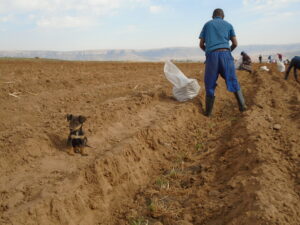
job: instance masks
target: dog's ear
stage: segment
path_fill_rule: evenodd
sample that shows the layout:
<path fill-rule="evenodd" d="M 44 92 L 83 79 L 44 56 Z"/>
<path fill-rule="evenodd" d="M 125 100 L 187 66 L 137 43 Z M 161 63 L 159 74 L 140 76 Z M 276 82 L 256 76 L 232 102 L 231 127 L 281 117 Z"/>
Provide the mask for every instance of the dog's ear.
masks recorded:
<path fill-rule="evenodd" d="M 68 121 L 72 120 L 73 116 L 72 114 L 67 114 L 66 118 L 67 116 L 67 121 Z"/>
<path fill-rule="evenodd" d="M 86 121 L 86 117 L 85 116 L 81 116 L 80 114 L 79 118 L 79 122 L 82 123 L 84 123 Z"/>

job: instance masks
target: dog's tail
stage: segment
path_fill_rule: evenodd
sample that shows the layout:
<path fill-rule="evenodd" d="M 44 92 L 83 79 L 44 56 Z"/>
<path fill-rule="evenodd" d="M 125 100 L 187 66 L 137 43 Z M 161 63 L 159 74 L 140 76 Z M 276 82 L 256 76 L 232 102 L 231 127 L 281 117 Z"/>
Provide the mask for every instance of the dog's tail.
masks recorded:
<path fill-rule="evenodd" d="M 87 144 L 84 146 L 91 148 L 96 149 L 96 148 Z"/>
<path fill-rule="evenodd" d="M 88 144 L 88 140 L 87 137 L 84 137 L 85 142 L 84 140 L 84 146 L 87 147 L 95 149 L 97 148 L 91 146 Z"/>

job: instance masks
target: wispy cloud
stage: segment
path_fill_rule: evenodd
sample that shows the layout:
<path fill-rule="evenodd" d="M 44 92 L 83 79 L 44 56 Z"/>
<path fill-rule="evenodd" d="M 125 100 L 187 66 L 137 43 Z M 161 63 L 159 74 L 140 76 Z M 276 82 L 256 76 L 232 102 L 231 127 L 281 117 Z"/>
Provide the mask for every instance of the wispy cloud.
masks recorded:
<path fill-rule="evenodd" d="M 91 18 L 85 17 L 84 17 L 64 16 L 62 17 L 52 17 L 44 18 L 40 19 L 36 22 L 39 27 L 46 28 L 72 28 L 77 27 L 90 26 L 94 24 L 93 20 Z"/>
<path fill-rule="evenodd" d="M 119 29 L 116 33 L 118 33 L 116 34 L 122 36 L 126 36 L 136 33 L 138 31 L 140 31 L 140 29 L 137 25 L 131 24 L 124 26 Z"/>
<path fill-rule="evenodd" d="M 42 12 L 65 11 L 84 11 L 89 10 L 104 11 L 109 11 L 113 9 L 118 8 L 127 1 L 136 2 L 139 0 L 9 0 L 11 1 L 4 0 L 0 0 L 1 7 L 0 12 L 4 12 L 8 10 L 15 10 L 18 12 L 23 12 L 38 11 Z"/>
<path fill-rule="evenodd" d="M 159 5 L 151 5 L 149 8 L 150 12 L 156 14 L 154 13 L 159 13 L 163 11 L 163 7 Z"/>
<path fill-rule="evenodd" d="M 0 23 L 3 22 L 1 23 L 5 23 L 13 20 L 13 16 L 9 15 L 1 17 L 0 18 Z"/>
<path fill-rule="evenodd" d="M 287 22 L 296 16 L 299 16 L 300 14 L 297 7 L 296 7 L 296 11 L 294 6 L 299 6 L 300 0 L 243 0 L 244 9 L 252 14 L 257 14 L 255 15 L 259 16 L 252 21 L 254 23 L 259 23 L 260 25 L 264 24 L 265 25 L 276 22 Z"/>
<path fill-rule="evenodd" d="M 269 12 L 267 11 L 272 11 L 280 9 L 286 8 L 292 4 L 295 3 L 299 3 L 300 1 L 300 0 L 243 0 L 243 5 L 249 9 L 255 11 L 259 12 L 264 11 Z"/>
<path fill-rule="evenodd" d="M 127 27 L 126 25 L 125 31 L 128 32 L 134 32 L 138 30 L 137 26 L 135 25 L 128 25 Z"/>
<path fill-rule="evenodd" d="M 151 0 L 0 0 L 0 14 L 5 16 L 1 18 L 5 18 L 7 14 L 13 12 L 16 16 L 21 15 L 27 15 L 26 18 L 40 27 L 50 27 L 54 28 L 69 27 L 77 27 L 95 24 L 98 17 L 113 15 L 123 8 L 136 5 L 147 5 L 151 3 Z M 158 8 L 151 9 L 158 12 L 159 8 Z"/>

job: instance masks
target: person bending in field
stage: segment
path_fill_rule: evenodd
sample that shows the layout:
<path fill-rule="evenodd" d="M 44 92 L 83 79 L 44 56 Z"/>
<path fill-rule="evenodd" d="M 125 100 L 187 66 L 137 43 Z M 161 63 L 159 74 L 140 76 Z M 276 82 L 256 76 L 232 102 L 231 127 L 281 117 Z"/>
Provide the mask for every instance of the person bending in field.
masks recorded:
<path fill-rule="evenodd" d="M 232 25 L 224 20 L 224 13 L 222 9 L 215 9 L 212 16 L 213 19 L 207 22 L 204 26 L 199 36 L 200 42 L 199 46 L 206 53 L 205 76 L 206 104 L 205 115 L 209 117 L 211 115 L 215 99 L 215 89 L 217 85 L 217 81 L 219 74 L 226 82 L 227 90 L 234 93 L 237 99 L 239 106 L 240 111 L 245 111 L 246 107 L 244 99 L 242 93 L 236 74 L 235 70 L 234 59 L 230 53 L 237 47 L 237 41 L 235 33 Z M 229 43 L 230 40 L 232 43 L 230 47 Z"/>
<path fill-rule="evenodd" d="M 241 53 L 242 59 L 242 63 L 238 69 L 240 70 L 244 70 L 250 72 L 248 73 L 252 73 L 252 68 L 251 63 L 252 63 L 251 59 L 246 53 L 242 51 Z"/>
<path fill-rule="evenodd" d="M 285 76 L 285 80 L 287 80 L 291 69 L 293 68 L 294 70 L 294 74 L 295 80 L 299 83 L 297 71 L 297 69 L 300 69 L 300 56 L 297 56 L 293 57 L 287 70 Z"/>
<path fill-rule="evenodd" d="M 259 62 L 261 65 L 262 61 L 262 55 L 259 55 Z"/>

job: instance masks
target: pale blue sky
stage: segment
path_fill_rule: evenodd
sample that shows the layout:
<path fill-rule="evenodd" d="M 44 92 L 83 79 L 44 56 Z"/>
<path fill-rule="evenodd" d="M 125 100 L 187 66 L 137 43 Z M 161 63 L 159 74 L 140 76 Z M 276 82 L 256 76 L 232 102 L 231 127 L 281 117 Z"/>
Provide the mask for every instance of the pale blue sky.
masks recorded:
<path fill-rule="evenodd" d="M 77 50 L 100 49 L 144 49 L 168 47 L 189 47 L 198 45 L 198 36 L 205 22 L 211 19 L 212 11 L 217 7 L 225 9 L 225 19 L 233 25 L 240 45 L 255 44 L 287 44 L 300 42 L 299 20 L 300 16 L 300 0 L 0 0 L 0 50 Z"/>

